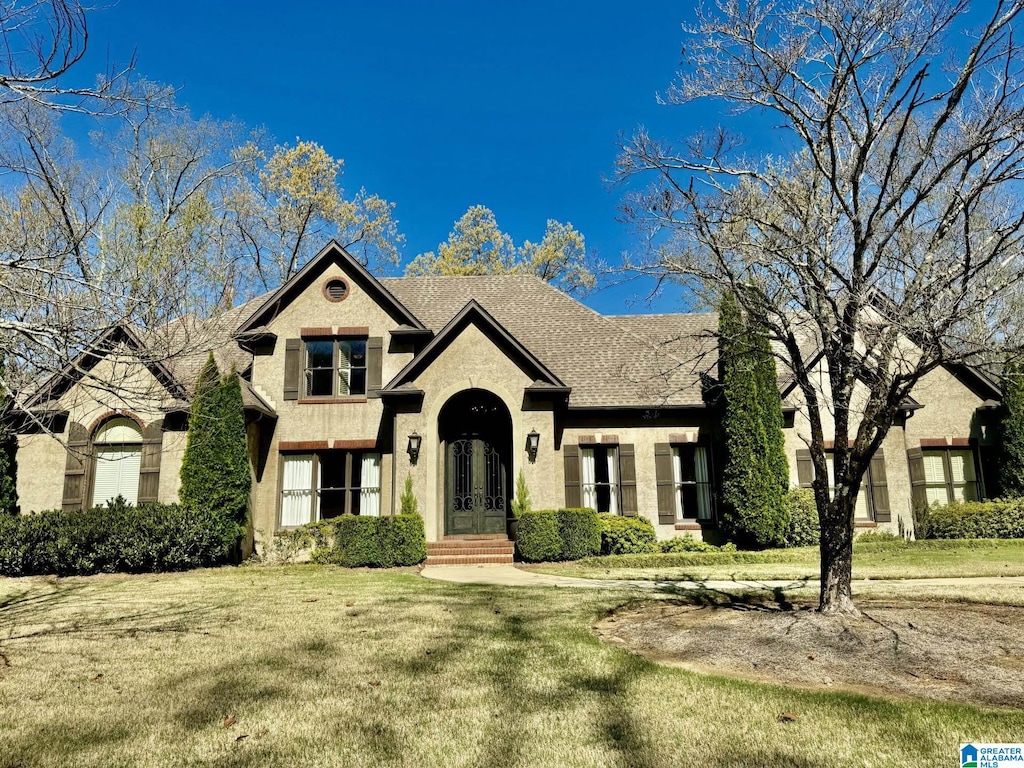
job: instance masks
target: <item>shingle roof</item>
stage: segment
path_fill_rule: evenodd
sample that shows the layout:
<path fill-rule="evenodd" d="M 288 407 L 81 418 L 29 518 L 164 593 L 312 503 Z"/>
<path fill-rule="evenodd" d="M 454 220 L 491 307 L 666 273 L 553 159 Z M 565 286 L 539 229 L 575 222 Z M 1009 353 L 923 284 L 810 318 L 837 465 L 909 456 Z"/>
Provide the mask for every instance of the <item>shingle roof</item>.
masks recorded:
<path fill-rule="evenodd" d="M 470 300 L 475 300 L 566 384 L 572 388 L 571 406 L 612 406 L 653 407 L 671 405 L 693 405 L 702 404 L 699 371 L 638 331 L 635 322 L 602 316 L 534 276 L 524 275 L 386 278 L 380 282 L 429 328 L 440 331 Z"/>

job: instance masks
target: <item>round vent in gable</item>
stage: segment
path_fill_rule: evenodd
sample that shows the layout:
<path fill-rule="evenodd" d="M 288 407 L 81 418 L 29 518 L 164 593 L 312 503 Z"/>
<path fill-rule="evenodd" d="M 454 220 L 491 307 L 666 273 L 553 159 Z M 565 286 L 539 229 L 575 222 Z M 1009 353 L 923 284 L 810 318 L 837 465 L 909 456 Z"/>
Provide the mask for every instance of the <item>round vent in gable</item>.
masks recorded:
<path fill-rule="evenodd" d="M 325 283 L 323 290 L 325 297 L 329 300 L 335 302 L 339 302 L 345 299 L 348 294 L 348 287 L 345 281 L 339 278 L 332 278 Z"/>

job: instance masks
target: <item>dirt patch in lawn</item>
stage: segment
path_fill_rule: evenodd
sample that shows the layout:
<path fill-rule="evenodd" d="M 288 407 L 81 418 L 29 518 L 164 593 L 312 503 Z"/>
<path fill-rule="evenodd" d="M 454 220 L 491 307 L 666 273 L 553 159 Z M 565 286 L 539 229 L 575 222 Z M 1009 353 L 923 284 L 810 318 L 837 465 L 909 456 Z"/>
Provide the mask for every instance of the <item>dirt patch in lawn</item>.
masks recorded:
<path fill-rule="evenodd" d="M 874 602 L 861 600 L 862 617 L 839 617 L 819 615 L 808 605 L 737 603 L 698 606 L 661 603 L 617 611 L 594 625 L 601 638 L 652 659 L 697 671 L 807 687 L 841 689 L 863 693 L 918 697 L 999 706 L 1024 707 L 1024 607 L 915 602 Z"/>

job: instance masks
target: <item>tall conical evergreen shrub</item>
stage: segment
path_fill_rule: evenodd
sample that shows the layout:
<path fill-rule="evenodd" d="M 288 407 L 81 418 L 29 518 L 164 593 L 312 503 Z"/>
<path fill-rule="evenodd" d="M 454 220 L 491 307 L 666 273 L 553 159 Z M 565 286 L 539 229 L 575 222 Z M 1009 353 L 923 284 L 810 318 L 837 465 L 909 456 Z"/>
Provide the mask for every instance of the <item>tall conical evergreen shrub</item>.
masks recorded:
<path fill-rule="evenodd" d="M 247 512 L 251 481 L 248 463 L 244 414 L 239 380 L 234 370 L 222 380 L 212 353 L 201 371 L 195 388 L 189 422 L 187 442 L 181 469 L 180 502 L 187 506 L 214 510 L 233 522 L 244 523 Z"/>
<path fill-rule="evenodd" d="M 726 458 L 723 473 L 721 524 L 727 536 L 743 547 L 760 548 L 784 545 L 788 525 L 788 468 L 783 450 L 781 402 L 776 381 L 775 368 L 767 338 L 763 333 L 752 332 L 734 296 L 727 294 L 722 300 L 719 318 L 719 343 L 721 376 L 724 400 L 723 429 L 725 437 Z"/>
<path fill-rule="evenodd" d="M 17 439 L 15 435 L 8 432 L 6 428 L 0 428 L 0 482 L 0 516 L 7 515 L 17 515 L 20 511 L 17 494 Z"/>
<path fill-rule="evenodd" d="M 1003 385 L 1003 411 L 1001 425 L 1002 456 L 999 468 L 1002 495 L 1006 497 L 1024 497 L 1024 363 L 1009 363 L 1004 370 Z"/>

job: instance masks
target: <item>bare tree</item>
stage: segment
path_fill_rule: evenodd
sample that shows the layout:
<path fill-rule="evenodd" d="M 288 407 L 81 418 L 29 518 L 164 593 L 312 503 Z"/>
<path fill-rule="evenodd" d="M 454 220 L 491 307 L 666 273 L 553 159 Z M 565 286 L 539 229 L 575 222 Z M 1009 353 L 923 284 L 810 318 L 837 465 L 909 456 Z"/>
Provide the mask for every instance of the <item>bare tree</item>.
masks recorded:
<path fill-rule="evenodd" d="M 66 82 L 69 74 L 85 56 L 89 39 L 87 16 L 89 8 L 76 0 L 1 0 L 0 5 L 0 104 L 28 102 L 54 110 L 101 114 L 119 110 L 132 100 L 132 94 L 127 88 L 135 63 L 134 54 L 121 66 L 113 65 L 90 84 Z"/>
<path fill-rule="evenodd" d="M 622 180 L 650 177 L 650 187 L 627 193 L 624 215 L 644 232 L 648 249 L 639 266 L 661 277 L 679 280 L 708 301 L 726 289 L 733 291 L 752 321 L 760 323 L 781 346 L 805 402 L 810 434 L 806 436 L 815 471 L 813 485 L 822 530 L 820 611 L 857 612 L 850 594 L 855 501 L 863 475 L 918 380 L 940 365 L 989 359 L 993 350 L 1019 351 L 1021 337 L 1007 338 L 996 323 L 999 305 L 1020 290 L 1024 218 L 1017 184 L 1024 174 L 1023 55 L 1015 30 L 1024 0 L 997 0 L 982 5 L 980 25 L 966 29 L 967 0 L 720 0 L 714 8 L 698 8 L 696 24 L 686 28 L 685 67 L 663 98 L 671 105 L 716 98 L 738 111 L 758 110 L 781 129 L 783 152 L 745 158 L 739 137 L 724 128 L 696 134 L 678 149 L 639 130 L 622 148 L 617 171 Z M 824 384 L 813 374 L 811 353 L 822 352 L 830 375 Z M 830 492 L 825 440 L 834 442 L 835 489 Z"/>

